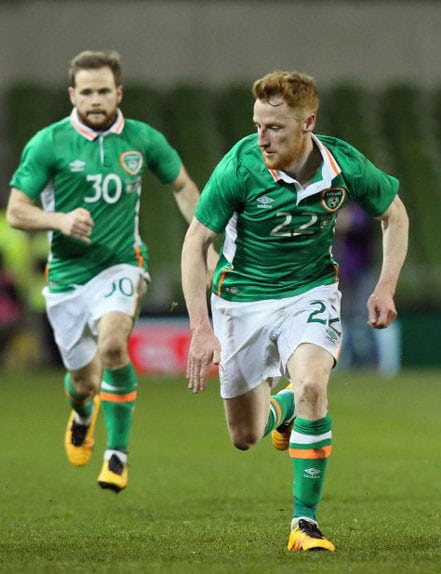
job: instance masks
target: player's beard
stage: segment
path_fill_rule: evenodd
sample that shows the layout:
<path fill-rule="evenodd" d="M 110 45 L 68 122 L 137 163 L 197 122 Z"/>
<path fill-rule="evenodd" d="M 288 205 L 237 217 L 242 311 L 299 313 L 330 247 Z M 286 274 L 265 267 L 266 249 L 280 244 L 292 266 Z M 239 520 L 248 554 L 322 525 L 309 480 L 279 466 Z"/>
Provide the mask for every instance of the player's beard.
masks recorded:
<path fill-rule="evenodd" d="M 306 150 L 307 142 L 306 138 L 302 137 L 298 137 L 292 146 L 283 151 L 279 152 L 273 157 L 262 156 L 265 164 L 268 169 L 281 170 L 287 170 L 291 166 L 299 161 L 304 155 Z"/>
<path fill-rule="evenodd" d="M 116 110 L 111 113 L 107 113 L 102 110 L 97 111 L 90 111 L 85 114 L 78 113 L 81 122 L 90 128 L 96 131 L 104 131 L 110 128 L 114 122 L 116 118 Z"/>

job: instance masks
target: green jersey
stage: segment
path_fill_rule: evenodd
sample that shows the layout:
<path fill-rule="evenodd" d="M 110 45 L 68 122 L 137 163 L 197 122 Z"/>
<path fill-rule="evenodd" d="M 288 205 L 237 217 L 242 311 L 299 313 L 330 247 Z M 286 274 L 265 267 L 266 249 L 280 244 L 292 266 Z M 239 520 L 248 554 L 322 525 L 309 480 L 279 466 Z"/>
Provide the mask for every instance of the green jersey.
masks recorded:
<path fill-rule="evenodd" d="M 332 255 L 332 244 L 337 216 L 348 200 L 356 200 L 371 216 L 379 216 L 387 210 L 398 190 L 398 180 L 378 169 L 358 151 L 346 142 L 327 136 L 313 135 L 313 139 L 322 154 L 323 162 L 312 180 L 305 187 L 282 171 L 268 170 L 263 162 L 256 135 L 250 135 L 239 141 L 221 161 L 213 172 L 202 193 L 194 215 L 203 224 L 216 233 L 225 233 L 223 244 L 213 283 L 213 293 L 230 301 L 254 301 L 264 299 L 276 299 L 300 294 L 316 286 L 330 284 L 338 280 L 338 265 Z"/>
<path fill-rule="evenodd" d="M 144 123 L 135 120 L 125 119 L 120 110 L 113 126 L 107 132 L 96 132 L 81 123 L 75 108 L 70 116 L 38 132 L 28 143 L 23 151 L 20 163 L 9 184 L 35 200 L 40 199 L 44 210 L 67 213 L 81 206 L 89 211 L 94 222 L 91 243 L 87 244 L 56 231 L 50 233 L 49 274 L 49 287 L 51 291 L 64 291 L 85 283 L 94 276 L 110 266 L 125 263 L 148 268 L 148 251 L 139 234 L 139 216 L 142 175 L 147 168 L 163 183 L 171 183 L 178 176 L 181 166 L 180 158 L 161 133 Z"/>

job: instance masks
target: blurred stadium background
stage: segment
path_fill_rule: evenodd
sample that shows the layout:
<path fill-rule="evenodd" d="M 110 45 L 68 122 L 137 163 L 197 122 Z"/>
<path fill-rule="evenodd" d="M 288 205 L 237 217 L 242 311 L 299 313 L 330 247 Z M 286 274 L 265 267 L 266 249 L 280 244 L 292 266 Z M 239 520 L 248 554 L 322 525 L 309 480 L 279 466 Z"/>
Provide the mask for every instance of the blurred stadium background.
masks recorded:
<path fill-rule="evenodd" d="M 439 462 L 433 451 L 439 431 L 439 386 L 441 315 L 441 236 L 438 223 L 441 204 L 441 34 L 441 2 L 434 0 L 118 0 L 0 0 L 0 252 L 3 263 L 0 290 L 0 432 L 3 437 L 0 480 L 2 519 L 0 526 L 0 573 L 93 572 L 216 574 L 263 572 L 282 574 L 298 570 L 305 574 L 440 573 Z M 61 439 L 68 411 L 61 382 L 63 376 L 45 319 L 41 292 L 47 244 L 44 233 L 32 236 L 10 229 L 3 220 L 9 181 L 25 141 L 39 129 L 69 113 L 67 67 L 71 58 L 83 49 L 119 50 L 123 60 L 124 113 L 158 126 L 178 149 L 200 188 L 217 161 L 236 139 L 252 130 L 250 84 L 273 68 L 299 69 L 317 77 L 322 98 L 318 129 L 348 139 L 381 167 L 399 177 L 411 220 L 410 250 L 397 295 L 400 324 L 378 343 L 385 375 L 399 375 L 383 380 L 376 371 L 336 371 L 329 391 L 335 425 L 335 448 L 320 519 L 339 549 L 335 555 L 291 556 L 283 549 L 291 504 L 289 461 L 275 454 L 268 440 L 245 455 L 231 447 L 215 382 L 204 393 L 195 396 L 185 390 L 182 373 L 189 336 L 179 282 L 179 254 L 185 226 L 170 195 L 151 178 L 146 176 L 141 225 L 151 253 L 152 287 L 144 302 L 142 320 L 130 343 L 141 377 L 130 458 L 130 488 L 116 499 L 95 486 L 105 435 L 103 421 L 98 422 L 97 451 L 90 465 L 80 471 L 67 464 Z M 9 290 L 11 276 L 21 305 L 18 309 L 2 297 Z"/>
<path fill-rule="evenodd" d="M 254 79 L 275 68 L 303 70 L 317 78 L 321 92 L 321 107 L 317 131 L 348 139 L 379 166 L 401 179 L 401 194 L 411 215 L 411 240 L 409 254 L 397 295 L 401 327 L 387 353 L 396 353 L 403 367 L 441 367 L 438 339 L 441 328 L 441 237 L 438 211 L 441 207 L 441 69 L 439 65 L 441 5 L 438 1 L 274 1 L 244 0 L 211 2 L 202 0 L 114 1 L 4 1 L 0 2 L 0 68 L 3 74 L 0 89 L 0 208 L 6 205 L 9 181 L 25 141 L 39 129 L 71 112 L 66 92 L 68 63 L 75 54 L 84 49 L 116 49 L 122 55 L 125 96 L 122 107 L 126 115 L 143 120 L 162 130 L 179 151 L 197 184 L 202 187 L 216 162 L 235 141 L 252 130 L 250 85 Z M 150 247 L 153 284 L 143 306 L 143 316 L 160 320 L 162 350 L 153 350 L 158 372 L 165 363 L 169 372 L 179 371 L 185 352 L 185 312 L 179 282 L 179 254 L 185 226 L 171 198 L 154 180 L 146 176 L 141 221 L 144 238 Z M 0 216 L 0 245 L 4 264 L 12 271 L 26 309 L 2 359 L 8 364 L 49 365 L 56 360 L 44 320 L 40 294 L 45 243 L 41 236 L 29 237 L 9 230 Z M 149 327 L 145 322 L 133 347 L 136 352 L 143 352 Z M 139 357 L 140 368 L 151 359 Z"/>

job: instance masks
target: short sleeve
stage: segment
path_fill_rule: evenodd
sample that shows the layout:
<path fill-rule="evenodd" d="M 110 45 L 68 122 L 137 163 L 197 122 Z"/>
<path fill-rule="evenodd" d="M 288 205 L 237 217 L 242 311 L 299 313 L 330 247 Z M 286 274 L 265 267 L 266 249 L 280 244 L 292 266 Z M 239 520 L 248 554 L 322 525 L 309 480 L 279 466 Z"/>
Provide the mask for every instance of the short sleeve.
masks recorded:
<path fill-rule="evenodd" d="M 150 128 L 149 135 L 149 145 L 147 161 L 149 170 L 163 183 L 171 183 L 178 177 L 182 163 L 181 159 L 178 153 L 171 145 L 163 134 L 153 128 Z"/>
<path fill-rule="evenodd" d="M 46 186 L 49 181 L 53 176 L 54 158 L 52 139 L 48 131 L 42 130 L 35 135 L 26 145 L 22 153 L 19 165 L 12 177 L 9 185 L 18 189 L 33 199 L 37 199 Z"/>
<path fill-rule="evenodd" d="M 242 202 L 243 194 L 243 184 L 244 178 L 241 177 L 240 168 L 235 160 L 227 157 L 225 157 L 216 167 L 209 179 L 206 185 L 203 189 L 195 211 L 196 218 L 204 225 L 216 233 L 222 233 L 233 214 L 239 209 Z"/>
<path fill-rule="evenodd" d="M 397 193 L 399 188 L 399 181 L 394 177 L 382 171 L 366 158 L 363 158 L 361 171 L 350 190 L 350 197 L 355 200 L 371 215 L 376 217 L 384 213 L 389 207 Z"/>

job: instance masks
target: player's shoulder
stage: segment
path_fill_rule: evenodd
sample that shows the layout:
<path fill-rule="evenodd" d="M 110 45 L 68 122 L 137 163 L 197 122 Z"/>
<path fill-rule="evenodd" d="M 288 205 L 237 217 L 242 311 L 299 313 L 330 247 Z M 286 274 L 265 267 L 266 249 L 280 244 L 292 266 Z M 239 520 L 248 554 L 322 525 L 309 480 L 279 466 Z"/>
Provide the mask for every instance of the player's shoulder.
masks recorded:
<path fill-rule="evenodd" d="M 124 117 L 124 129 L 133 133 L 140 132 L 144 134 L 162 134 L 159 130 L 153 126 L 143 121 L 137 119 Z"/>
<path fill-rule="evenodd" d="M 343 172 L 348 172 L 359 173 L 365 166 L 367 159 L 361 151 L 351 144 L 344 140 L 331 136 L 320 134 L 314 134 L 317 138 L 329 151 L 337 162 Z"/>
<path fill-rule="evenodd" d="M 249 168 L 255 170 L 263 165 L 261 153 L 257 143 L 257 134 L 251 134 L 244 137 L 235 144 L 224 157 L 224 164 L 232 165 L 238 168 L 242 168 L 246 169 Z"/>
<path fill-rule="evenodd" d="M 168 143 L 166 136 L 160 130 L 149 124 L 143 121 L 131 118 L 124 118 L 124 126 L 123 135 L 133 142 L 137 142 L 140 146 L 146 149 L 152 149 L 156 147 L 159 149 L 163 149 Z"/>
<path fill-rule="evenodd" d="M 345 165 L 350 162 L 361 162 L 365 160 L 365 157 L 360 150 L 345 140 L 331 136 L 320 134 L 314 134 L 319 141 L 330 151 L 337 161 L 341 160 Z"/>
<path fill-rule="evenodd" d="M 347 157 L 354 160 L 357 160 L 364 157 L 361 151 L 354 146 L 348 142 L 339 138 L 327 135 L 319 134 L 315 134 L 318 140 L 336 157 Z"/>
<path fill-rule="evenodd" d="M 37 131 L 27 142 L 25 148 L 28 150 L 32 149 L 34 153 L 44 153 L 45 155 L 50 154 L 67 140 L 69 140 L 72 130 L 73 129 L 69 117 L 67 117 L 46 126 Z"/>
<path fill-rule="evenodd" d="M 235 143 L 232 147 L 228 153 L 233 156 L 239 158 L 246 158 L 251 157 L 255 154 L 256 150 L 259 151 L 257 143 L 257 134 L 253 133 L 242 138 Z"/>
<path fill-rule="evenodd" d="M 69 116 L 43 127 L 34 134 L 33 139 L 46 139 L 51 138 L 55 135 L 62 132 L 69 131 L 72 129 L 72 125 Z"/>

